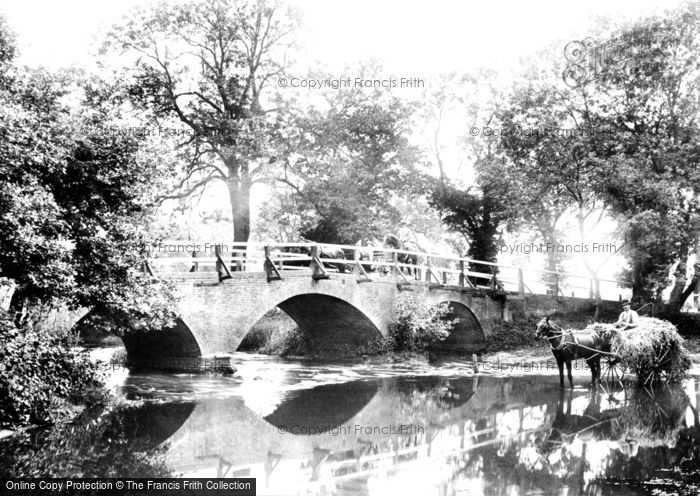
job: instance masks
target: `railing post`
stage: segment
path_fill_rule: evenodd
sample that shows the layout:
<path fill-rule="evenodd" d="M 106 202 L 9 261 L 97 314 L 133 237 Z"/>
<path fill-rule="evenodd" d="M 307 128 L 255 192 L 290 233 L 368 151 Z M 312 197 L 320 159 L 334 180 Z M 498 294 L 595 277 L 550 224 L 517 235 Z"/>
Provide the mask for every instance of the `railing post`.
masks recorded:
<path fill-rule="evenodd" d="M 319 245 L 313 245 L 311 248 L 311 256 L 312 278 L 316 280 L 319 279 L 325 279 L 329 278 L 322 263 L 320 259 L 321 250 Z"/>
<path fill-rule="evenodd" d="M 244 269 L 243 261 L 239 259 L 244 257 L 243 256 L 246 252 L 244 247 L 244 251 L 233 251 L 233 255 L 236 259 L 235 264 L 235 271 L 243 271 Z M 235 242 L 234 245 L 235 247 Z"/>
<path fill-rule="evenodd" d="M 496 290 L 498 286 L 497 281 L 497 266 L 493 265 L 492 268 L 491 272 L 492 272 L 491 276 L 490 285 L 491 290 L 494 291 Z"/>
<path fill-rule="evenodd" d="M 272 267 L 270 267 L 270 255 L 271 251 L 269 246 L 267 245 L 265 246 L 264 247 L 264 269 L 266 273 L 268 280 L 269 283 L 270 281 L 270 276 L 272 271 Z"/>
<path fill-rule="evenodd" d="M 465 265 L 464 260 L 460 260 L 459 266 L 460 266 L 459 282 L 459 286 L 461 287 L 465 287 L 466 277 L 464 271 L 465 273 Z"/>
<path fill-rule="evenodd" d="M 426 255 L 426 263 L 427 267 L 425 277 L 425 281 L 429 283 L 430 283 L 432 272 L 430 257 Z"/>
<path fill-rule="evenodd" d="M 266 273 L 268 283 L 274 280 L 281 280 L 281 275 L 279 270 L 275 266 L 270 257 L 271 253 L 270 246 L 266 245 L 264 248 L 264 259 L 265 257 L 264 265 L 264 269 Z M 281 271 L 281 265 L 280 268 Z"/>
<path fill-rule="evenodd" d="M 196 260 L 196 251 L 193 250 L 192 253 L 193 263 L 192 268 L 190 272 L 199 272 L 199 263 L 193 260 Z"/>
<path fill-rule="evenodd" d="M 442 277 L 443 285 L 447 285 L 447 272 L 443 270 L 442 273 Z"/>
<path fill-rule="evenodd" d="M 215 246 L 216 270 L 219 282 L 228 279 L 232 277 L 230 272 L 226 264 L 221 255 L 222 249 L 221 245 L 217 243 Z"/>
<path fill-rule="evenodd" d="M 557 272 L 555 275 L 554 295 L 557 299 L 559 295 L 559 275 Z"/>
<path fill-rule="evenodd" d="M 398 262 L 398 253 L 394 251 L 392 253 L 392 260 L 393 264 L 392 269 L 394 279 L 398 282 L 398 275 L 399 271 Z"/>

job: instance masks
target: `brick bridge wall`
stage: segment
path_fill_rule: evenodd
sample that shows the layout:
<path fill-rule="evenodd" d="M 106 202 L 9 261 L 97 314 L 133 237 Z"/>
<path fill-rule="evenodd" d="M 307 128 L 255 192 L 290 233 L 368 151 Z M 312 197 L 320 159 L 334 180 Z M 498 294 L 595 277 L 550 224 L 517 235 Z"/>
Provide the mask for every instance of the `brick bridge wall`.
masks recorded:
<path fill-rule="evenodd" d="M 180 318 L 175 328 L 123 338 L 130 360 L 170 368 L 202 367 L 197 358 L 234 353 L 249 330 L 271 309 L 278 307 L 287 313 L 311 338 L 321 351 L 341 347 L 360 347 L 369 345 L 378 337 L 387 335 L 394 303 L 401 292 L 413 291 L 432 304 L 448 302 L 450 310 L 449 318 L 458 318 L 459 322 L 451 334 L 440 346 L 439 350 L 466 353 L 478 351 L 484 347 L 486 337 L 498 323 L 531 315 L 545 315 L 554 311 L 589 310 L 593 316 L 594 304 L 591 300 L 529 295 L 525 297 L 511 294 L 499 302 L 486 295 L 456 287 L 432 285 L 424 282 L 413 282 L 409 285 L 398 286 L 390 277 L 359 283 L 353 274 L 330 273 L 329 279 L 313 280 L 310 271 L 284 271 L 282 280 L 268 282 L 264 272 L 234 272 L 231 279 L 220 282 L 212 272 L 161 274 L 174 283 L 180 296 Z M 85 309 L 73 312 L 60 311 L 52 323 L 69 326 L 85 314 Z M 157 361 L 171 357 L 178 359 L 161 363 Z M 604 302 L 616 306 L 616 302 Z"/>
<path fill-rule="evenodd" d="M 160 356 L 196 357 L 235 352 L 244 336 L 267 312 L 276 307 L 282 308 L 309 335 L 320 350 L 330 350 L 334 348 L 366 346 L 378 337 L 387 335 L 394 303 L 402 291 L 415 291 L 432 304 L 447 302 L 450 306 L 450 316 L 460 319 L 452 334 L 442 345 L 443 349 L 464 352 L 472 352 L 483 348 L 485 340 L 493 325 L 504 316 L 504 305 L 488 297 L 458 288 L 438 287 L 419 282 L 401 288 L 391 279 L 358 283 L 354 274 L 331 273 L 329 279 L 313 280 L 310 271 L 283 272 L 283 279 L 269 282 L 263 272 L 234 272 L 231 279 L 218 282 L 211 273 L 196 273 L 169 278 L 174 282 L 180 295 L 181 319 L 176 328 L 148 335 L 124 339 L 130 357 L 139 360 L 154 359 Z"/>

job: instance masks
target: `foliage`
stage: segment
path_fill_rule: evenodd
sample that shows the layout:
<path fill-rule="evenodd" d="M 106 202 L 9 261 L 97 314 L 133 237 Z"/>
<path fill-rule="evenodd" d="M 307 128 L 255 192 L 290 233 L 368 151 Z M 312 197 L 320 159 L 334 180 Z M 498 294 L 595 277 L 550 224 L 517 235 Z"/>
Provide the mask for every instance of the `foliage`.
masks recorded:
<path fill-rule="evenodd" d="M 64 422 L 49 429 L 20 432 L 4 442 L 0 451 L 0 477 L 168 477 L 172 476 L 165 463 L 165 447 L 155 448 L 130 439 L 125 427 L 125 418 L 136 408 L 112 403 L 87 410 L 69 423 Z"/>
<path fill-rule="evenodd" d="M 649 317 L 641 317 L 637 328 L 622 330 L 611 330 L 609 326 L 598 324 L 591 325 L 586 329 L 598 332 L 604 331 L 610 340 L 610 351 L 620 356 L 621 364 L 634 372 L 640 385 L 646 385 L 653 383 L 655 379 L 665 378 L 670 383 L 678 382 L 686 378 L 687 373 L 691 366 L 691 361 L 687 351 L 683 346 L 683 339 L 678 333 L 675 326 L 669 322 L 660 319 Z"/>
<path fill-rule="evenodd" d="M 77 401 L 80 394 L 87 394 L 89 389 L 98 387 L 100 383 L 96 365 L 90 361 L 86 353 L 72 350 L 68 345 L 65 337 L 60 337 L 52 333 L 21 332 L 5 317 L 0 323 L 0 415 L 0 425 L 11 427 L 32 424 L 47 424 L 55 422 L 61 411 L 58 407 L 69 401 Z"/>
<path fill-rule="evenodd" d="M 446 319 L 449 309 L 447 304 L 431 305 L 419 296 L 405 293 L 400 295 L 393 310 L 392 321 L 390 325 L 387 347 L 394 351 L 420 351 L 428 349 L 430 345 L 443 340 L 447 338 L 458 319 Z"/>
<path fill-rule="evenodd" d="M 143 250 L 150 240 L 144 225 L 154 212 L 155 194 L 160 182 L 169 176 L 168 166 L 144 146 L 144 136 L 112 132 L 113 127 L 123 123 L 119 85 L 75 71 L 52 73 L 18 68 L 4 60 L 0 84 L 0 189 L 0 273 L 18 285 L 13 297 L 13 309 L 19 311 L 35 305 L 53 305 L 60 300 L 74 307 L 91 307 L 104 318 L 121 314 L 125 323 L 133 315 L 135 328 L 158 327 L 171 322 L 173 306 L 167 285 L 155 282 L 145 284 L 139 273 Z M 150 305 L 159 309 L 148 318 L 139 314 L 138 309 Z"/>
<path fill-rule="evenodd" d="M 487 351 L 496 351 L 535 346 L 539 345 L 539 340 L 532 331 L 537 325 L 537 317 L 533 316 L 526 320 L 521 320 L 513 322 L 502 322 L 498 324 L 486 338 L 487 346 Z"/>
<path fill-rule="evenodd" d="M 253 326 L 240 343 L 238 350 L 257 352 L 264 354 L 282 356 L 300 356 L 309 352 L 309 342 L 299 327 L 288 315 L 277 307 L 267 313 Z"/>
<path fill-rule="evenodd" d="M 501 126 L 500 144 L 506 159 L 477 164 L 477 168 L 511 200 L 515 216 L 536 229 L 546 241 L 556 241 L 561 232 L 561 218 L 575 216 L 582 243 L 599 220 L 611 215 L 618 221 L 630 267 L 622 272 L 622 278 L 630 281 L 636 300 L 660 299 L 674 272 L 674 287 L 669 299 L 678 311 L 696 283 L 687 284 L 687 260 L 700 243 L 698 152 L 698 125 L 700 68 L 696 61 L 700 45 L 700 7 L 689 2 L 657 18 L 650 18 L 622 28 L 620 33 L 598 34 L 597 45 L 581 51 L 586 63 L 600 64 L 594 78 L 571 88 L 561 80 L 563 56 L 551 53 L 544 57 L 547 67 L 534 63 L 515 87 L 505 106 L 496 113 Z M 602 63 L 594 57 L 605 47 L 623 47 L 626 60 L 616 64 L 613 55 Z M 594 278 L 602 265 L 593 266 L 583 257 L 587 269 Z"/>
<path fill-rule="evenodd" d="M 470 189 L 461 191 L 453 187 L 439 186 L 433 192 L 431 198 L 431 206 L 442 213 L 442 223 L 451 230 L 462 234 L 469 244 L 467 256 L 474 259 L 493 262 L 497 260 L 498 248 L 497 241 L 501 226 L 508 219 L 507 208 L 497 192 L 484 183 L 481 193 Z M 491 272 L 491 267 L 470 263 L 470 270 L 488 274 Z"/>
<path fill-rule="evenodd" d="M 353 244 L 359 240 L 377 239 L 394 230 L 402 219 L 402 212 L 391 203 L 394 198 L 415 198 L 424 191 L 426 180 L 420 169 L 422 158 L 417 148 L 409 142 L 409 127 L 412 108 L 397 98 L 383 98 L 376 94 L 369 95 L 356 91 L 341 89 L 334 90 L 325 107 L 312 107 L 288 117 L 276 139 L 276 165 L 269 180 L 286 189 L 285 201 L 277 205 L 269 204 L 272 209 L 266 216 L 267 222 L 282 218 L 289 225 L 288 215 L 294 214 L 301 236 L 319 242 Z"/>
<path fill-rule="evenodd" d="M 700 314 L 696 313 L 674 312 L 666 312 L 661 315 L 661 317 L 675 325 L 678 330 L 679 334 L 687 336 L 695 336 L 700 335 Z"/>
<path fill-rule="evenodd" d="M 178 187 L 163 198 L 182 198 L 201 190 L 213 181 L 223 181 L 228 189 L 233 220 L 234 241 L 247 242 L 250 228 L 250 189 L 253 183 L 260 181 L 269 161 L 270 136 L 277 123 L 277 112 L 263 108 L 265 88 L 282 73 L 296 20 L 295 14 L 272 2 L 252 0 L 208 0 L 178 3 L 162 2 L 149 9 L 138 8 L 111 30 L 103 51 L 133 56 L 133 68 L 130 81 L 130 100 L 140 109 L 147 110 L 157 124 L 181 128 L 178 138 L 179 159 L 184 165 Z"/>
<path fill-rule="evenodd" d="M 684 426 L 684 416 L 688 403 L 688 398 L 684 391 L 678 387 L 670 388 L 664 385 L 656 390 L 637 389 L 633 391 L 629 402 L 624 408 L 621 415 L 617 416 L 612 422 L 612 437 L 621 441 L 632 439 L 637 440 L 641 446 L 665 445 L 672 446 L 677 442 L 679 432 Z"/>

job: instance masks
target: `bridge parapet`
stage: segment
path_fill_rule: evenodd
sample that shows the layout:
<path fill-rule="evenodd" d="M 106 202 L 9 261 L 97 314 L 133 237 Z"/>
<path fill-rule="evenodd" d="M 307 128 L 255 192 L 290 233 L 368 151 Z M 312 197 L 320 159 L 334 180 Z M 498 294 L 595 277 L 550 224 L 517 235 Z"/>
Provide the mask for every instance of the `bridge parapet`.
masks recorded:
<path fill-rule="evenodd" d="M 546 294 L 594 299 L 619 300 L 624 290 L 618 280 L 601 278 L 593 279 L 590 275 L 535 269 L 528 266 L 517 266 L 440 254 L 397 249 L 390 247 L 303 243 L 235 243 L 183 242 L 173 241 L 157 244 L 147 253 L 145 266 L 154 274 L 163 273 L 163 277 L 176 278 L 178 273 L 212 272 L 221 280 L 228 279 L 236 272 L 256 272 L 265 271 L 269 281 L 282 277 L 286 271 L 311 269 L 313 278 L 323 278 L 333 272 L 355 274 L 359 282 L 388 277 L 400 284 L 410 284 L 418 280 L 442 286 L 452 286 L 477 290 L 523 295 L 530 294 Z"/>

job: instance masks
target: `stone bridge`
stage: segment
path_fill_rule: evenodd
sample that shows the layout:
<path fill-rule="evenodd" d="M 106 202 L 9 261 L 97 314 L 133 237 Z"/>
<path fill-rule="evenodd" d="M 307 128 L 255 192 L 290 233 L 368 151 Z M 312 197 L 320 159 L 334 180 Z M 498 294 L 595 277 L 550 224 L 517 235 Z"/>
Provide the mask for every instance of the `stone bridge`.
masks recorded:
<path fill-rule="evenodd" d="M 218 244 L 213 257 L 192 252 L 192 256 L 183 258 L 162 257 L 148 258 L 144 263 L 144 271 L 173 282 L 179 297 L 179 318 L 174 328 L 144 334 L 124 336 L 124 343 L 131 363 L 160 368 L 187 370 L 226 366 L 248 332 L 271 310 L 279 308 L 297 323 L 317 355 L 331 356 L 351 350 L 361 354 L 388 333 L 395 305 L 401 294 L 414 294 L 429 305 L 448 304 L 448 319 L 458 320 L 450 335 L 436 350 L 467 354 L 483 350 L 488 336 L 497 323 L 510 321 L 513 315 L 544 314 L 593 304 L 592 289 L 588 298 L 565 297 L 557 281 L 553 295 L 534 294 L 530 289 L 537 281 L 523 278 L 524 269 L 465 259 L 430 255 L 393 249 L 361 248 L 338 245 L 312 245 L 304 244 L 275 246 L 247 243 L 241 245 L 245 252 L 235 252 L 226 261 Z M 86 311 L 61 315 L 64 325 L 73 325 Z M 476 262 L 490 268 L 488 273 L 471 271 L 468 267 Z M 339 258 L 328 255 L 334 250 Z"/>
<path fill-rule="evenodd" d="M 267 272 L 232 272 L 230 278 L 220 281 L 211 273 L 185 273 L 169 278 L 176 286 L 180 303 L 180 316 L 176 328 L 137 336 L 128 336 L 124 339 L 130 361 L 152 363 L 174 358 L 212 357 L 234 353 L 246 334 L 268 312 L 277 307 L 289 315 L 312 342 L 317 352 L 326 354 L 344 350 L 368 348 L 379 338 L 387 336 L 394 306 L 400 294 L 415 294 L 430 305 L 445 303 L 449 306 L 448 318 L 458 320 L 450 335 L 441 345 L 441 349 L 462 353 L 470 353 L 482 350 L 492 325 L 504 318 L 505 305 L 482 292 L 416 281 L 409 284 L 398 284 L 390 277 L 359 282 L 354 274 L 332 273 L 322 279 L 313 279 L 311 270 L 284 271 L 282 279 L 268 281 Z"/>

